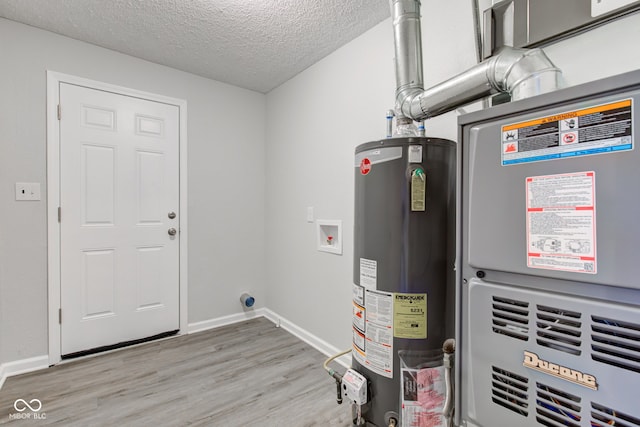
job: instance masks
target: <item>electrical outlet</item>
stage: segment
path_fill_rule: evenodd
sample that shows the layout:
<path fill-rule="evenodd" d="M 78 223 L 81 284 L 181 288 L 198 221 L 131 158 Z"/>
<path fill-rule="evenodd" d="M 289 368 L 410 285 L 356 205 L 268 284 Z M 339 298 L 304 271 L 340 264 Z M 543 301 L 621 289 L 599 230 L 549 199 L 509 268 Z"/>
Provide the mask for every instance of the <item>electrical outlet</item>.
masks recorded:
<path fill-rule="evenodd" d="M 40 183 L 15 183 L 15 201 L 37 201 L 41 200 Z"/>

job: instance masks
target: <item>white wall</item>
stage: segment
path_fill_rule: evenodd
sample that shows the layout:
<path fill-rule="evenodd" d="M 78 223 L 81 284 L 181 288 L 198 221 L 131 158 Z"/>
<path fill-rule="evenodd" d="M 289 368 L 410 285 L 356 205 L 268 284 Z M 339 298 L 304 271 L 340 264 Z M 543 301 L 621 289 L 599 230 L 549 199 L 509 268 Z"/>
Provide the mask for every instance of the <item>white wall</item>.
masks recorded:
<path fill-rule="evenodd" d="M 640 38 L 640 12 L 575 37 L 545 48 L 546 53 L 563 72 L 567 84 L 571 86 L 630 71 L 640 68 L 640 51 L 637 46 L 637 42 Z"/>
<path fill-rule="evenodd" d="M 391 23 L 387 20 L 268 94 L 263 95 L 204 79 L 2 19 L 0 19 L 0 94 L 0 241 L 0 363 L 47 354 L 45 202 L 14 202 L 13 186 L 16 181 L 41 181 L 46 199 L 45 69 L 52 70 L 183 99 L 188 101 L 189 169 L 189 321 L 193 323 L 240 312 L 238 294 L 243 290 L 252 290 L 258 302 L 338 348 L 350 346 L 353 227 L 353 150 L 358 144 L 384 137 L 384 112 L 393 105 L 395 85 Z M 551 58 L 564 70 L 568 83 L 576 84 L 640 67 L 640 53 L 632 44 L 640 35 L 640 15 L 635 15 L 545 49 Z M 426 86 L 432 85 L 476 63 L 470 2 L 457 0 L 422 4 Z M 306 223 L 306 208 L 313 205 L 318 219 L 343 219 L 344 254 L 340 256 L 315 251 L 315 224 Z M 428 135 L 453 139 L 457 136 L 455 112 L 428 121 Z"/>
<path fill-rule="evenodd" d="M 394 105 L 395 88 L 393 34 L 390 20 L 386 20 L 357 39 L 327 57 L 267 95 L 267 237 L 268 307 L 294 323 L 315 334 L 335 347 L 349 348 L 350 342 L 353 248 L 353 165 L 354 149 L 358 144 L 385 137 L 385 112 Z M 473 20 L 468 1 L 456 0 L 457 4 L 450 2 L 432 2 L 422 7 L 423 26 L 425 85 L 430 86 L 473 65 L 476 61 L 473 33 Z M 317 219 L 342 219 L 344 244 L 342 257 L 316 251 L 315 224 L 306 223 L 306 207 L 314 207 Z M 456 138 L 455 114 L 448 114 L 431 121 L 427 127 L 429 136 Z"/>
<path fill-rule="evenodd" d="M 0 18 L 0 136 L 0 309 L 0 363 L 47 354 L 47 251 L 46 228 L 46 133 L 45 124 L 46 88 L 46 69 L 186 100 L 188 105 L 189 289 L 189 323 L 196 322 L 242 312 L 239 295 L 245 289 L 253 292 L 260 307 L 266 299 L 264 284 L 264 221 L 265 95 L 202 78 Z M 41 182 L 43 192 L 41 202 L 14 202 L 14 182 Z"/>
<path fill-rule="evenodd" d="M 391 21 L 386 20 L 354 41 L 348 44 L 267 95 L 267 239 L 268 307 L 294 323 L 300 325 L 336 347 L 348 348 L 350 344 L 353 229 L 353 150 L 359 144 L 384 137 L 384 112 L 393 105 L 395 86 L 393 62 L 393 37 Z M 567 83 L 572 85 L 640 68 L 640 51 L 633 45 L 640 35 L 640 15 L 635 15 L 547 48 L 548 55 L 564 70 Z M 468 0 L 422 3 L 422 19 L 425 83 L 427 88 L 468 68 L 476 62 L 471 4 Z M 315 251 L 314 225 L 306 222 L 307 206 L 314 206 L 318 219 L 343 219 L 344 255 L 338 256 Z M 427 121 L 427 135 L 453 139 L 457 137 L 456 112 Z"/>

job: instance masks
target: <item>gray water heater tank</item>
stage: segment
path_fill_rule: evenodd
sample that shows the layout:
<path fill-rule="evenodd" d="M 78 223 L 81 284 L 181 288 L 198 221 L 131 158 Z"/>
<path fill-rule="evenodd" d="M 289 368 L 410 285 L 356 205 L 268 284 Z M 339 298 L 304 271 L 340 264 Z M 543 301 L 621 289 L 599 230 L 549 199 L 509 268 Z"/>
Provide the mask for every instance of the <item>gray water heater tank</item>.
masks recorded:
<path fill-rule="evenodd" d="M 422 137 L 405 137 L 369 142 L 357 147 L 355 153 L 355 197 L 353 333 L 353 367 L 368 379 L 370 400 L 362 409 L 362 418 L 368 426 L 387 426 L 391 416 L 398 419 L 400 408 L 400 367 L 399 352 L 425 352 L 441 350 L 443 342 L 454 335 L 453 299 L 455 243 L 455 198 L 456 144 L 450 140 Z"/>

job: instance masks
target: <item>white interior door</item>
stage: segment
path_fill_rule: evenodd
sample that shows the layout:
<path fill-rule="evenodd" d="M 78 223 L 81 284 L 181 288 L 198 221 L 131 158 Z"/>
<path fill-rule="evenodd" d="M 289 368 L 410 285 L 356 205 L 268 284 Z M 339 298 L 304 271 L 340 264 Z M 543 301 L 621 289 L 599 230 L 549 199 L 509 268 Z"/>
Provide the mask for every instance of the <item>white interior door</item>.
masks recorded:
<path fill-rule="evenodd" d="M 179 329 L 179 110 L 177 106 L 65 83 L 60 83 L 60 155 L 61 257 L 60 273 L 61 287 L 61 351 L 63 355 L 147 337 Z"/>

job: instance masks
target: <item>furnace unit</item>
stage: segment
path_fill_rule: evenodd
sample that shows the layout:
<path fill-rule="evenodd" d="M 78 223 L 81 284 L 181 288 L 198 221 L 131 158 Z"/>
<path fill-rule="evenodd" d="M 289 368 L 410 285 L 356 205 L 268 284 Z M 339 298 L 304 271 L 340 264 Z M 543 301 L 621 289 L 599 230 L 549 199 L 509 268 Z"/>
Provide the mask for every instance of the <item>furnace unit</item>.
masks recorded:
<path fill-rule="evenodd" d="M 636 136 L 640 131 L 637 109 L 640 104 L 640 70 L 466 115 L 459 117 L 458 236 L 456 403 L 456 425 L 474 427 L 546 426 L 551 427 L 640 426 L 640 283 L 637 269 L 640 264 L 640 152 Z"/>

